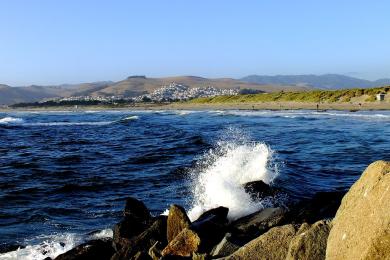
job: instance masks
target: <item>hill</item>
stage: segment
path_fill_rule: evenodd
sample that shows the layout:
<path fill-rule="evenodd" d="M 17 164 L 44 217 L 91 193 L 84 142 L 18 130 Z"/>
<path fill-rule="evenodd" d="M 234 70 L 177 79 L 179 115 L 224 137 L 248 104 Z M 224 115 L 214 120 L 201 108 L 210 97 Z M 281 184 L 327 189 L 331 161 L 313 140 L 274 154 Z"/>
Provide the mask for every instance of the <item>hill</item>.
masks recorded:
<path fill-rule="evenodd" d="M 229 78 L 213 79 L 191 76 L 168 77 L 162 78 L 147 78 L 143 76 L 131 76 L 126 79 L 118 82 L 102 82 L 86 83 L 70 85 L 45 86 L 12 87 L 0 84 L 0 105 L 8 105 L 16 103 L 29 102 L 34 102 L 49 98 L 77 96 L 115 96 L 134 97 L 151 92 L 165 85 L 168 85 L 173 82 L 191 87 L 203 87 L 212 86 L 221 89 L 231 89 L 235 88 L 244 89 L 251 89 L 260 90 L 266 92 L 272 92 L 284 90 L 304 90 L 308 87 L 282 85 L 249 83 Z"/>
<path fill-rule="evenodd" d="M 362 102 L 372 102 L 376 100 L 376 94 L 381 93 L 385 93 L 387 97 L 387 101 L 390 93 L 390 86 L 388 87 L 357 89 L 329 90 L 315 90 L 295 92 L 287 92 L 281 91 L 281 92 L 257 94 L 228 96 L 219 96 L 207 98 L 199 98 L 188 101 L 190 103 L 198 103 L 202 104 L 213 103 L 242 103 L 265 102 L 300 102 L 323 103 L 334 103 L 339 102 L 343 103 Z"/>
<path fill-rule="evenodd" d="M 289 85 L 306 86 L 315 88 L 326 89 L 334 89 L 357 88 L 367 88 L 381 86 L 390 84 L 390 79 L 380 79 L 375 81 L 371 81 L 337 74 L 325 74 L 323 75 L 279 75 L 273 76 L 251 75 L 240 79 L 243 81 L 252 83 L 265 84 L 272 84 Z"/>

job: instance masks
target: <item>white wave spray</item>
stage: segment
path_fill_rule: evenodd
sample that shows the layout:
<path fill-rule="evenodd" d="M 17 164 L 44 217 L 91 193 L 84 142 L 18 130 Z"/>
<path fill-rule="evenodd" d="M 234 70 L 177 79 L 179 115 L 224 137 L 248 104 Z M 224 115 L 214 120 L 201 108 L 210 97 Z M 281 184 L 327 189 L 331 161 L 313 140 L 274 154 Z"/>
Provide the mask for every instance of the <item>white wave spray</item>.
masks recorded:
<path fill-rule="evenodd" d="M 20 259 L 29 260 L 40 260 L 49 257 L 53 259 L 59 255 L 68 251 L 82 243 L 94 239 L 100 239 L 114 236 L 113 235 L 113 231 L 110 229 L 105 229 L 100 231 L 89 236 L 84 236 L 80 234 L 70 233 L 59 234 L 55 235 L 50 235 L 40 236 L 34 239 L 36 240 L 40 240 L 40 243 L 33 243 L 23 248 L 20 248 L 14 251 L 9 252 L 0 254 L 0 260 L 16 260 Z M 30 241 L 26 241 L 27 243 Z"/>
<path fill-rule="evenodd" d="M 0 119 L 0 124 L 19 124 L 24 122 L 25 121 L 21 118 L 7 117 L 5 117 Z"/>
<path fill-rule="evenodd" d="M 246 193 L 243 184 L 248 182 L 261 180 L 268 184 L 272 182 L 277 175 L 277 166 L 273 161 L 273 151 L 266 144 L 258 142 L 248 142 L 246 137 L 238 131 L 234 130 L 233 132 L 230 130 L 228 135 L 233 136 L 233 141 L 221 141 L 217 143 L 216 147 L 204 155 L 200 161 L 199 165 L 193 173 L 193 195 L 192 208 L 188 211 L 189 216 L 192 221 L 196 220 L 204 211 L 220 206 L 224 206 L 229 208 L 228 218 L 231 220 L 250 214 L 264 208 L 264 201 L 253 201 L 248 193 Z"/>

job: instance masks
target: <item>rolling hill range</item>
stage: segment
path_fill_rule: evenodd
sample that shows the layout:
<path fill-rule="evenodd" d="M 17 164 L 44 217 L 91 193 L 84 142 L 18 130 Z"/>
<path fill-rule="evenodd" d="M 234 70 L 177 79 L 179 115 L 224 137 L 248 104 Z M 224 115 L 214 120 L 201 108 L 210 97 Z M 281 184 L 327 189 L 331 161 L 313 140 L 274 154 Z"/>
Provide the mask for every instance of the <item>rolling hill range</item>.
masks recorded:
<path fill-rule="evenodd" d="M 368 88 L 382 86 L 386 85 L 390 85 L 390 79 L 381 79 L 373 81 L 366 80 L 337 74 L 326 74 L 322 75 L 280 75 L 272 76 L 252 75 L 239 79 L 246 82 L 262 84 L 269 84 L 290 85 L 305 86 L 322 89 L 334 89 L 357 88 Z"/>
<path fill-rule="evenodd" d="M 52 86 L 38 86 L 34 85 L 25 87 L 12 87 L 5 85 L 0 85 L 0 105 L 7 105 L 24 102 L 32 102 L 39 101 L 43 99 L 76 96 L 116 96 L 133 97 L 152 92 L 160 87 L 174 83 L 185 85 L 191 87 L 204 87 L 211 86 L 222 89 L 231 89 L 235 88 L 260 90 L 265 92 L 292 91 L 306 90 L 314 88 L 325 89 L 366 88 L 376 87 L 386 85 L 390 85 L 390 79 L 381 79 L 374 81 L 365 80 L 336 74 L 326 74 L 324 75 L 288 75 L 266 76 L 252 75 L 240 79 L 226 78 L 206 78 L 194 76 L 184 76 L 157 78 L 148 78 L 144 76 L 131 76 L 123 80 L 116 82 L 108 81 L 77 84 L 67 84 Z"/>
<path fill-rule="evenodd" d="M 222 89 L 232 89 L 232 88 L 261 90 L 267 92 L 274 92 L 284 90 L 304 90 L 309 88 L 307 87 L 272 84 L 261 84 L 244 82 L 239 80 L 229 78 L 213 79 L 191 76 L 168 77 L 162 78 L 147 78 L 143 76 L 131 76 L 124 80 L 116 82 L 99 82 L 70 85 L 46 86 L 11 87 L 4 85 L 0 85 L 0 104 L 6 105 L 23 102 L 33 102 L 48 98 L 76 96 L 115 96 L 119 95 L 127 97 L 133 97 L 148 93 L 163 86 L 172 83 L 182 84 L 191 87 L 204 87 L 211 86 Z"/>

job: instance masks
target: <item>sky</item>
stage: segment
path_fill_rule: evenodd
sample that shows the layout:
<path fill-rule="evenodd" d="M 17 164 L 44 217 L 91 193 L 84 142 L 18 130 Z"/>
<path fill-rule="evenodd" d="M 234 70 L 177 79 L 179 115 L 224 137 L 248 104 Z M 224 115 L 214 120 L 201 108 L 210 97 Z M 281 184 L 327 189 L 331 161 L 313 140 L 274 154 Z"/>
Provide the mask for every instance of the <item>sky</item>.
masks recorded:
<path fill-rule="evenodd" d="M 15 86 L 37 84 L 44 85 L 112 80 L 117 81 L 132 75 L 145 75 L 149 77 L 192 75 L 207 77 L 229 77 L 238 78 L 252 74 L 266 75 L 289 74 L 314 74 L 337 73 L 367 79 L 390 77 L 390 0 L 360 1 L 327 0 L 323 1 L 259 0 L 255 1 L 183 0 L 102 1 L 76 0 L 2 0 L 0 4 L 0 83 Z"/>

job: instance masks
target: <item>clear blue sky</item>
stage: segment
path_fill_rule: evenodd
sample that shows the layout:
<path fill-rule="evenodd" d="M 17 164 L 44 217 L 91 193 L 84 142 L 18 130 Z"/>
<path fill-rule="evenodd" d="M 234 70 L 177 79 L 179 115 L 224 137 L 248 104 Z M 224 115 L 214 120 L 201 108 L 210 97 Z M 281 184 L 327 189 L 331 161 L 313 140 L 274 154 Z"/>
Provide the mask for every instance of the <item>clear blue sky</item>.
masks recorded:
<path fill-rule="evenodd" d="M 346 1 L 338 0 L 316 1 L 265 0 L 251 1 L 212 1 L 188 0 L 140 1 L 37 0 L 5 0 L 0 2 L 0 83 L 15 85 L 71 83 L 107 80 L 119 80 L 131 75 L 138 74 L 150 76 L 196 75 L 208 77 L 241 77 L 250 74 L 312 74 L 338 73 L 370 79 L 390 76 L 390 1 Z"/>

